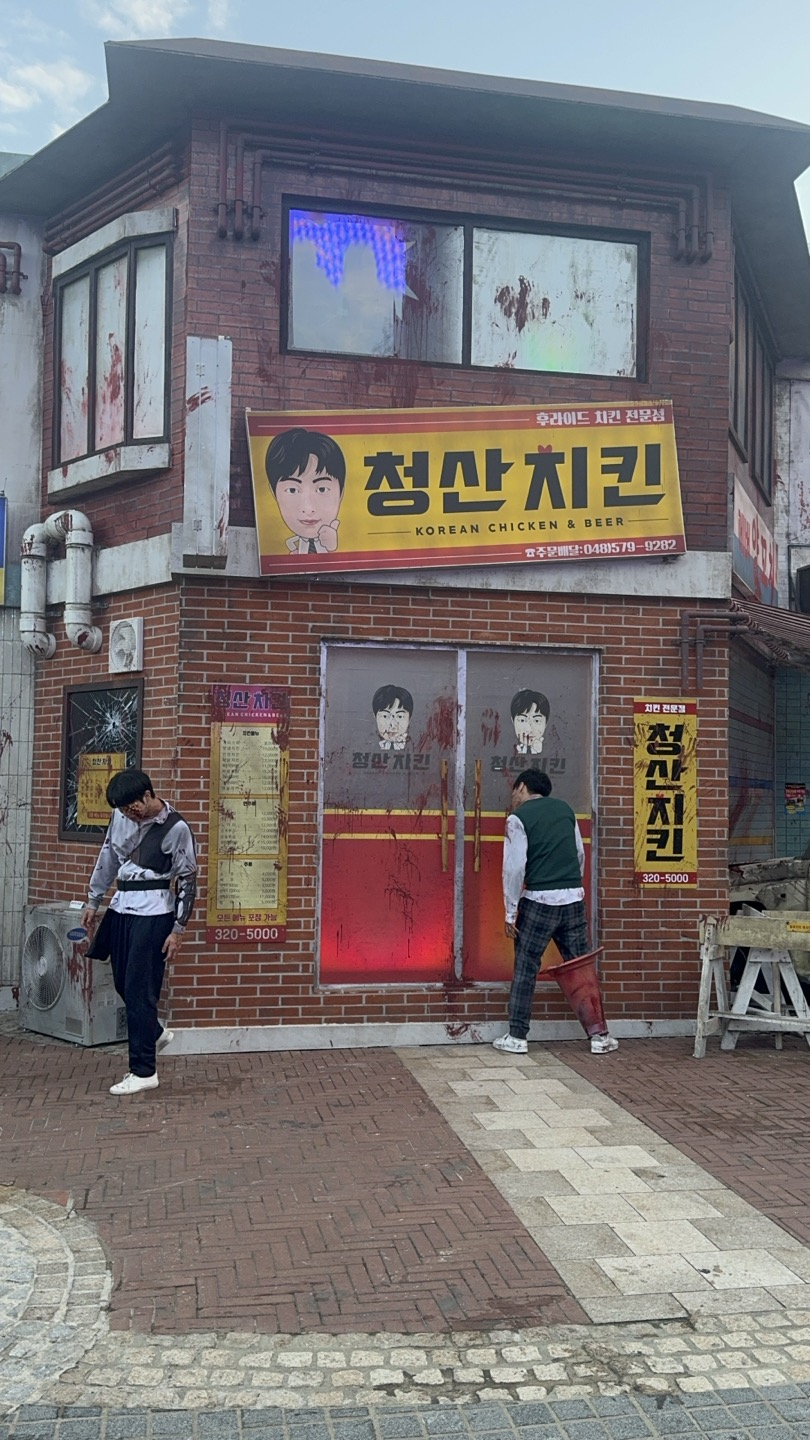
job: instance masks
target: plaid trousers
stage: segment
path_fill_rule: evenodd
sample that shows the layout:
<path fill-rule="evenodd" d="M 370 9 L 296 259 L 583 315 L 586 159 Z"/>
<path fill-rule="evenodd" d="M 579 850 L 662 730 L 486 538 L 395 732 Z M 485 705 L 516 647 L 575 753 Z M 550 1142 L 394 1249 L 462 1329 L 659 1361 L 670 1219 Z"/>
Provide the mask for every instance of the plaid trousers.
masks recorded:
<path fill-rule="evenodd" d="M 509 1001 L 509 1029 L 512 1036 L 525 1039 L 528 1035 L 533 1000 L 540 963 L 547 945 L 553 938 L 565 961 L 588 953 L 588 932 L 585 906 L 583 901 L 554 906 L 533 901 L 524 897 L 519 902 L 516 919 L 515 956 L 514 972 Z"/>

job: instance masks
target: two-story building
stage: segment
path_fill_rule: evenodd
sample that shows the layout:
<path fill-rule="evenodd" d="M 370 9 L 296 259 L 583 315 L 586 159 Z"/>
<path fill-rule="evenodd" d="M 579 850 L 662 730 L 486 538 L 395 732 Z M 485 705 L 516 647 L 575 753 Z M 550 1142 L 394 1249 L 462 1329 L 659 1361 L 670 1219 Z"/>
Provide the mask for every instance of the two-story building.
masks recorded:
<path fill-rule="evenodd" d="M 45 276 L 41 520 L 23 541 L 23 638 L 37 662 L 29 901 L 81 898 L 104 825 L 103 785 L 112 768 L 138 761 L 190 819 L 200 840 L 202 896 L 191 938 L 170 978 L 171 1017 L 189 1048 L 401 1043 L 490 1036 L 503 1021 L 510 964 L 500 897 L 500 847 L 513 777 L 525 766 L 541 766 L 577 812 L 587 847 L 587 891 L 610 1019 L 617 1034 L 687 1033 L 695 1012 L 698 915 L 727 908 L 727 863 L 776 853 L 778 692 L 801 679 L 810 622 L 786 611 L 802 555 L 786 556 L 788 467 L 808 476 L 788 417 L 802 412 L 810 347 L 810 262 L 792 182 L 810 163 L 810 128 L 727 107 L 208 42 L 159 41 L 108 46 L 109 103 L 0 180 L 0 210 L 43 227 Z M 537 992 L 538 1035 L 578 1032 L 554 986 Z"/>

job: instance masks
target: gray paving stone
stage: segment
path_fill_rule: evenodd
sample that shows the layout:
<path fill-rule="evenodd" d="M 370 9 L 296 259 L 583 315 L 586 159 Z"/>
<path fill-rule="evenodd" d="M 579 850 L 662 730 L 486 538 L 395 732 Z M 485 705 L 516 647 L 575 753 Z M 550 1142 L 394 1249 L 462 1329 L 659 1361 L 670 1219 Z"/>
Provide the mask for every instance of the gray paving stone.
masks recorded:
<path fill-rule="evenodd" d="M 756 1401 L 758 1397 L 753 1389 L 747 1387 L 735 1389 L 725 1389 L 721 1392 L 725 1405 L 732 1406 L 749 1404 Z M 791 1386 L 770 1387 L 768 1393 L 775 1398 L 791 1398 L 799 1394 L 797 1387 Z"/>
<path fill-rule="evenodd" d="M 100 1440 L 101 1434 L 101 1420 L 100 1414 L 96 1417 L 87 1416 L 83 1417 L 62 1419 L 59 1424 L 58 1435 L 60 1440 Z M 181 1440 L 178 1435 L 175 1440 Z"/>
<path fill-rule="evenodd" d="M 783 1425 L 775 1424 L 767 1426 L 755 1426 L 750 1428 L 749 1433 L 751 1440 L 796 1440 L 796 1432 L 794 1427 Z"/>
<path fill-rule="evenodd" d="M 370 1418 L 363 1419 L 358 1417 L 357 1419 L 337 1419 L 333 1421 L 333 1427 L 335 1440 L 375 1440 L 374 1425 Z"/>
<path fill-rule="evenodd" d="M 472 1431 L 490 1431 L 503 1428 L 506 1411 L 504 1405 L 498 1403 L 487 1402 L 471 1407 L 464 1411 L 468 1427 Z"/>
<path fill-rule="evenodd" d="M 521 1428 L 521 1433 L 525 1433 L 525 1427 L 535 1425 L 552 1423 L 554 1417 L 547 1404 L 540 1402 L 521 1402 L 504 1406 L 508 1417 L 515 1426 Z"/>
<path fill-rule="evenodd" d="M 777 1417 L 772 1407 L 763 1401 L 751 1401 L 753 1402 L 735 1405 L 732 1412 L 735 1422 L 750 1429 L 754 1425 L 766 1426 L 777 1422 Z"/>
<path fill-rule="evenodd" d="M 168 1440 L 173 1440 L 176 1433 L 182 1430 L 191 1431 L 193 1426 L 193 1414 L 191 1418 L 191 1423 L 187 1423 L 189 1418 L 184 1411 L 177 1409 L 173 1410 L 153 1412 L 151 1419 L 152 1425 L 152 1436 L 157 1440 L 163 1440 L 163 1436 Z M 238 1433 L 235 1425 L 232 1433 Z"/>
<path fill-rule="evenodd" d="M 725 1395 L 730 1392 L 724 1391 L 704 1391 L 697 1393 L 685 1393 L 679 1397 L 679 1403 L 686 1408 L 697 1408 L 702 1409 L 712 1407 L 725 1407 Z M 750 1398 L 755 1398 L 755 1392 L 749 1392 Z"/>
<path fill-rule="evenodd" d="M 522 1440 L 562 1440 L 564 1432 L 558 1425 L 550 1423 L 536 1426 L 520 1427 L 519 1434 Z"/>
<path fill-rule="evenodd" d="M 742 1429 L 733 1411 L 723 1406 L 716 1406 L 709 1408 L 688 1411 L 699 1432 L 711 1434 L 732 1431 L 736 1433 Z"/>
<path fill-rule="evenodd" d="M 605 1426 L 613 1440 L 642 1440 L 652 1433 L 647 1420 L 636 1410 L 636 1412 L 605 1420 Z"/>
<path fill-rule="evenodd" d="M 773 1403 L 774 1408 L 783 1419 L 790 1422 L 810 1424 L 810 1401 L 807 1396 L 802 1395 L 797 1399 L 775 1399 Z"/>
<path fill-rule="evenodd" d="M 428 1434 L 435 1435 L 462 1433 L 466 1428 L 463 1416 L 460 1411 L 452 1407 L 443 1407 L 435 1409 L 428 1410 L 424 1416 L 424 1425 Z M 499 1428 L 504 1428 L 504 1414 L 501 1409 L 499 1420 Z"/>
<path fill-rule="evenodd" d="M 148 1417 L 147 1412 L 139 1411 L 129 1411 L 122 1414 L 112 1414 L 107 1416 L 105 1440 L 142 1440 L 147 1435 Z"/>
<path fill-rule="evenodd" d="M 242 1409 L 241 1414 L 241 1422 L 244 1430 L 255 1429 L 263 1426 L 266 1428 L 276 1426 L 283 1432 L 284 1414 L 278 1407 L 262 1407 L 255 1410 Z"/>
<path fill-rule="evenodd" d="M 57 1419 L 59 1412 L 57 1407 L 53 1405 L 35 1404 L 37 1405 L 25 1405 L 21 1406 L 18 1412 L 18 1421 Z"/>
<path fill-rule="evenodd" d="M 638 1415 L 637 1407 L 628 1395 L 603 1396 L 599 1395 L 591 1398 L 591 1405 L 596 1415 L 604 1417 L 615 1417 L 625 1415 Z"/>
<path fill-rule="evenodd" d="M 692 1412 L 679 1407 L 671 1406 L 662 1409 L 653 1422 L 656 1433 L 660 1435 L 683 1435 L 695 1432 L 697 1428 Z"/>
<path fill-rule="evenodd" d="M 289 1433 L 293 1440 L 331 1440 L 331 1433 L 328 1425 L 317 1417 L 317 1413 L 305 1415 L 293 1425 L 290 1421 Z"/>
<path fill-rule="evenodd" d="M 552 1398 L 550 1402 L 550 1408 L 556 1419 L 565 1421 L 594 1418 L 594 1413 L 588 1400 L 583 1398 L 576 1398 L 557 1400 Z"/>
<path fill-rule="evenodd" d="M 200 1440 L 234 1440 L 238 1436 L 239 1424 L 238 1411 L 215 1411 L 213 1412 L 200 1412 L 197 1418 L 197 1432 Z M 171 1432 L 163 1431 L 167 1436 Z"/>
<path fill-rule="evenodd" d="M 415 1412 L 400 1412 L 391 1414 L 381 1413 L 377 1418 L 376 1427 L 381 1440 L 411 1440 L 411 1437 L 421 1437 L 424 1433 L 420 1416 Z"/>
<path fill-rule="evenodd" d="M 572 1440 L 610 1440 L 610 1434 L 603 1422 L 595 1418 L 584 1420 L 566 1421 L 564 1426 L 566 1434 Z"/>

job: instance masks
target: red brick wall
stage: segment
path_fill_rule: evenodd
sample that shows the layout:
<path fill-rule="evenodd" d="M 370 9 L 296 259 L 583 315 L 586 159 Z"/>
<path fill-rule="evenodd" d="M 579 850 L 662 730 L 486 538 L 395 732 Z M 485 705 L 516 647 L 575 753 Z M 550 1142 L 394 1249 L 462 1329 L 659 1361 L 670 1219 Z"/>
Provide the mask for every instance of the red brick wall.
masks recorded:
<path fill-rule="evenodd" d="M 69 500 L 89 513 L 98 543 L 109 544 L 165 532 L 182 514 L 185 335 L 230 335 L 234 342 L 231 524 L 252 524 L 253 514 L 243 408 L 406 407 L 415 405 L 536 404 L 666 398 L 674 400 L 688 546 L 694 549 L 727 548 L 727 483 L 728 354 L 733 270 L 727 193 L 716 178 L 714 198 L 714 255 L 708 264 L 672 260 L 673 215 L 626 196 L 621 203 L 601 198 L 580 202 L 500 192 L 494 183 L 473 186 L 448 175 L 446 185 L 327 173 L 285 165 L 267 166 L 263 172 L 263 222 L 260 242 L 216 238 L 219 126 L 214 121 L 193 127 L 188 180 L 158 203 L 178 205 L 181 221 L 175 252 L 173 320 L 171 430 L 174 461 L 171 472 Z M 280 354 L 281 254 L 281 205 L 284 194 L 379 205 L 387 204 L 544 223 L 638 231 L 651 234 L 649 369 L 647 382 L 525 374 L 501 370 L 487 372 L 387 360 L 359 360 Z M 45 355 L 45 471 L 52 465 L 52 351 L 49 337 Z"/>
<path fill-rule="evenodd" d="M 537 195 L 515 196 L 486 185 L 421 183 L 318 172 L 317 166 L 267 165 L 263 172 L 261 240 L 218 240 L 214 210 L 219 130 L 212 124 L 194 128 L 190 196 L 188 325 L 191 334 L 229 334 L 234 341 L 232 489 L 231 524 L 254 523 L 243 415 L 244 406 L 272 409 L 574 403 L 671 397 L 674 401 L 688 547 L 695 549 L 727 549 L 728 362 L 733 268 L 727 195 L 719 181 L 715 187 L 714 256 L 708 264 L 672 260 L 673 216 L 628 198 L 622 203 L 561 201 Z M 459 367 L 280 353 L 279 332 L 282 297 L 281 238 L 283 195 L 363 204 L 408 206 L 471 215 L 496 215 L 499 219 L 640 231 L 651 235 L 649 373 L 647 382 L 463 369 Z"/>
<path fill-rule="evenodd" d="M 200 900 L 189 938 L 168 982 L 172 1018 L 184 1026 L 399 1021 L 459 1022 L 504 1018 L 505 993 L 455 987 L 319 991 L 315 982 L 317 843 L 317 794 L 319 774 L 320 643 L 323 637 L 401 643 L 489 643 L 535 648 L 545 643 L 592 647 L 601 653 L 598 705 L 598 927 L 603 945 L 606 1007 L 611 1018 L 694 1018 L 697 986 L 697 922 L 699 913 L 726 909 L 727 705 L 725 641 L 708 647 L 699 721 L 699 889 L 670 895 L 643 894 L 633 881 L 632 777 L 633 696 L 681 692 L 677 602 L 411 589 L 360 586 L 185 582 L 181 602 L 170 588 L 115 597 L 102 621 L 106 641 L 109 622 L 125 614 L 144 614 L 146 662 L 143 765 L 191 821 L 200 842 Z M 291 686 L 288 942 L 282 950 L 254 951 L 206 945 L 204 933 L 209 765 L 209 686 L 218 681 Z M 56 843 L 62 683 L 105 678 L 106 666 L 66 645 L 58 625 L 59 657 L 40 669 L 31 900 L 83 897 L 95 850 L 78 842 Z M 535 1018 L 568 1018 L 568 1011 L 549 986 L 539 989 Z M 501 912 L 491 916 L 493 928 L 502 926 Z"/>

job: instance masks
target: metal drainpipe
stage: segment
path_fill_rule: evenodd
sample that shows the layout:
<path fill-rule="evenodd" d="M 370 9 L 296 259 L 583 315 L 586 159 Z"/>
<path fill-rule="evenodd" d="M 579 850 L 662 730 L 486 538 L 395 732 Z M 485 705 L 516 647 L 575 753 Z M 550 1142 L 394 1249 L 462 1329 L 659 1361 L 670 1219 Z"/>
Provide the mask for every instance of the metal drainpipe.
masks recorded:
<path fill-rule="evenodd" d="M 580 194 L 593 199 L 593 192 L 619 188 L 639 202 L 678 210 L 678 230 L 676 234 L 676 259 L 685 256 L 689 262 L 711 258 L 711 250 L 704 256 L 700 249 L 700 185 L 679 176 L 669 183 L 657 182 L 642 175 L 636 176 L 622 174 L 619 178 L 605 171 L 577 170 L 566 185 L 559 178 L 560 172 L 541 166 L 526 177 L 534 181 L 546 180 L 559 187 L 559 193 L 579 193 L 575 173 L 580 185 L 588 185 Z M 244 183 L 244 150 L 256 146 L 267 146 L 267 138 L 260 132 L 237 131 L 236 144 L 236 168 L 234 195 L 234 238 L 242 239 L 244 234 L 244 212 L 247 208 Z M 223 121 L 220 130 L 220 160 L 218 218 L 218 236 L 225 239 L 227 232 L 227 152 L 229 132 Z M 282 132 L 274 135 L 270 155 L 281 160 L 304 157 L 313 142 L 296 142 Z M 379 169 L 386 164 L 396 174 L 412 172 L 424 176 L 430 167 L 426 157 L 407 168 L 392 155 L 372 157 L 372 168 Z M 353 171 L 359 159 L 367 168 L 366 156 L 355 156 L 355 165 L 349 157 L 343 164 L 335 164 L 326 156 L 321 157 L 325 169 Z M 711 226 L 710 181 L 706 174 L 700 179 L 704 187 L 706 212 L 706 237 L 713 237 Z M 251 213 L 251 239 L 258 239 L 254 197 Z M 464 161 L 456 157 L 453 164 L 457 170 L 464 171 Z M 687 225 L 686 200 L 688 196 L 690 215 Z M 480 161 L 475 161 L 476 175 L 480 175 Z M 509 166 L 506 171 L 515 174 L 516 166 Z M 501 180 L 497 188 L 507 190 Z"/>
<path fill-rule="evenodd" d="M 23 642 L 33 655 L 48 659 L 56 652 L 56 638 L 47 632 L 45 617 L 47 594 L 47 560 L 49 543 L 64 543 L 66 551 L 66 597 L 64 611 L 65 630 L 70 642 L 88 653 L 98 653 L 102 643 L 102 631 L 91 624 L 93 531 L 89 521 L 80 511 L 64 510 L 25 530 L 21 547 L 21 602 L 20 631 Z"/>
<path fill-rule="evenodd" d="M 688 655 L 690 643 L 689 631 L 690 621 L 695 620 L 696 682 L 696 691 L 701 692 L 703 680 L 703 654 L 706 637 L 712 633 L 725 633 L 730 636 L 743 630 L 752 628 L 751 622 L 748 616 L 736 614 L 730 611 L 681 611 L 680 623 L 681 679 L 683 692 L 688 689 Z"/>
<path fill-rule="evenodd" d="M 217 237 L 224 240 L 227 236 L 227 177 L 228 155 L 228 125 L 223 120 L 220 124 L 219 139 L 219 175 L 217 217 Z"/>
<path fill-rule="evenodd" d="M 21 543 L 21 586 L 19 630 L 22 642 L 32 655 L 49 660 L 56 651 L 56 641 L 54 635 L 48 633 L 45 616 L 47 584 L 47 543 L 42 522 L 31 526 L 24 532 Z"/>

